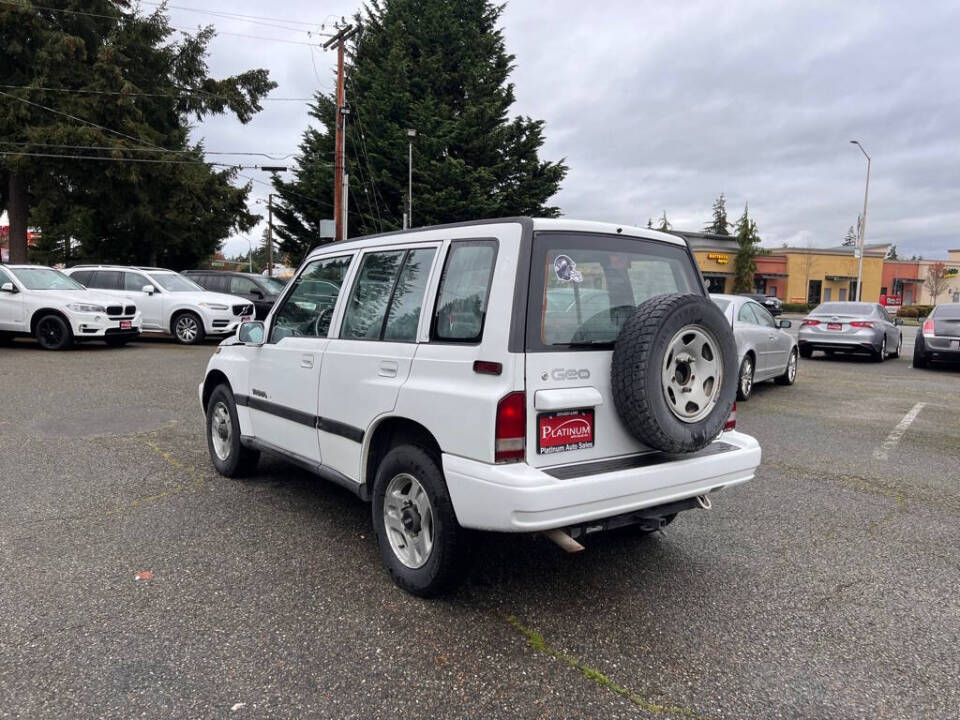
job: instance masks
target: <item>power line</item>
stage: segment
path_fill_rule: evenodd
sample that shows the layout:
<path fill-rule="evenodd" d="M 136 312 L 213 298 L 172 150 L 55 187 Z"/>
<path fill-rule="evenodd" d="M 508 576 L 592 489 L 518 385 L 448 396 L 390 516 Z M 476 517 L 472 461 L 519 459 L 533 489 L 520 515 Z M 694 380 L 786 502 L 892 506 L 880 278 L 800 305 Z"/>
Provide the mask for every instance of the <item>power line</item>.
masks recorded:
<path fill-rule="evenodd" d="M 321 24 L 296 20 L 243 14 L 230 11 L 212 10 L 204 10 L 183 6 L 166 4 L 167 8 L 181 10 L 198 13 L 214 15 L 245 20 L 250 20 L 285 23 L 291 25 L 298 25 L 310 27 L 324 26 Z M 163 3 L 155 2 L 149 2 L 145 0 L 141 0 L 140 4 L 159 7 Z"/>
<path fill-rule="evenodd" d="M 220 95 L 197 89 L 183 89 L 181 94 L 136 92 L 84 89 L 56 88 L 29 86 L 0 84 L 0 87 L 9 89 L 29 91 L 83 94 L 92 94 L 131 97 L 162 97 L 178 99 L 190 94 L 201 94 L 209 97 L 227 100 L 232 99 L 228 96 Z M 307 102 L 312 101 L 314 97 L 285 97 L 271 98 L 267 97 L 258 99 L 262 101 Z"/>
<path fill-rule="evenodd" d="M 124 146 L 120 145 L 78 145 L 32 142 L 22 142 L 0 141 L 0 145 L 24 147 L 28 146 L 80 150 L 99 150 L 145 152 L 159 152 L 183 154 L 201 153 L 207 155 L 252 156 L 262 157 L 272 160 L 284 160 L 295 156 L 295 152 L 282 155 L 276 155 L 259 152 L 240 151 L 236 152 L 199 150 L 194 149 L 176 150 L 158 150 L 154 148 Z"/>

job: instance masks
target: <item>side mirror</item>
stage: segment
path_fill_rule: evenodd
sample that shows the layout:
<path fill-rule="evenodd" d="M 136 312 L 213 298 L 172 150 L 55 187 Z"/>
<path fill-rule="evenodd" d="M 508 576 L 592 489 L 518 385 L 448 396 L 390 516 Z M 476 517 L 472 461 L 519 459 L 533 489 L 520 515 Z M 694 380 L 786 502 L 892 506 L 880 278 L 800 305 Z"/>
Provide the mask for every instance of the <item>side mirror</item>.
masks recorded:
<path fill-rule="evenodd" d="M 7 282 L 0 285 L 0 291 L 9 293 L 14 294 L 18 292 L 16 286 L 11 282 Z"/>
<path fill-rule="evenodd" d="M 151 295 L 155 293 L 156 291 L 154 286 L 150 284 L 149 284 L 142 287 L 142 292 L 147 293 L 145 294 Z"/>
<path fill-rule="evenodd" d="M 248 321 L 240 324 L 237 331 L 237 339 L 239 343 L 252 346 L 260 346 L 264 344 L 265 328 L 264 322 L 260 321 Z"/>
<path fill-rule="evenodd" d="M 251 288 L 250 294 L 255 297 L 259 299 L 263 299 L 264 295 L 262 291 L 256 288 L 252 289 Z"/>
<path fill-rule="evenodd" d="M 792 327 L 792 321 L 785 319 L 778 322 L 778 327 L 781 329 L 786 329 Z"/>

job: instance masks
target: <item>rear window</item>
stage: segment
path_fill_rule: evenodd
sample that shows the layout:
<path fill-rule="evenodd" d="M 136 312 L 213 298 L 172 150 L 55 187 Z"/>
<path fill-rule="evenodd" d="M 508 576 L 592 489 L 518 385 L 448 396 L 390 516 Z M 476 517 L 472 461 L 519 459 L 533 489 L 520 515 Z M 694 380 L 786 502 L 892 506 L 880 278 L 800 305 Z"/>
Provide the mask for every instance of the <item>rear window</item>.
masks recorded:
<path fill-rule="evenodd" d="M 675 293 L 703 293 L 698 273 L 685 246 L 628 237 L 566 233 L 543 233 L 535 238 L 532 270 L 530 304 L 528 315 L 528 349 L 553 349 L 559 347 L 612 346 L 623 325 L 639 304 L 654 296 Z"/>
<path fill-rule="evenodd" d="M 956 304 L 954 305 L 944 305 L 938 306 L 935 310 L 935 319 L 960 319 L 960 304 Z"/>
<path fill-rule="evenodd" d="M 815 309 L 813 314 L 850 315 L 870 315 L 874 313 L 875 308 L 868 303 L 833 302 L 831 303 L 824 303 Z"/>

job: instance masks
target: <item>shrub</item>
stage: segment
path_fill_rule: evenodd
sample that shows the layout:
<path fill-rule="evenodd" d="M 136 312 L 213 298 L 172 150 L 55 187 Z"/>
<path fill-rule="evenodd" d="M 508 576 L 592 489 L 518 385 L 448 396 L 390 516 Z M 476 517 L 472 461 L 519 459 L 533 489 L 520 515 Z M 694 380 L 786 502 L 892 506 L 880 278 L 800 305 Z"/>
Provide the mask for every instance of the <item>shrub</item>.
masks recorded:
<path fill-rule="evenodd" d="M 813 306 L 803 303 L 783 303 L 782 308 L 782 312 L 797 313 L 807 313 Z"/>
<path fill-rule="evenodd" d="M 911 305 L 909 306 L 902 306 L 897 313 L 900 317 L 911 318 L 925 317 L 932 311 L 933 307 L 932 305 Z"/>

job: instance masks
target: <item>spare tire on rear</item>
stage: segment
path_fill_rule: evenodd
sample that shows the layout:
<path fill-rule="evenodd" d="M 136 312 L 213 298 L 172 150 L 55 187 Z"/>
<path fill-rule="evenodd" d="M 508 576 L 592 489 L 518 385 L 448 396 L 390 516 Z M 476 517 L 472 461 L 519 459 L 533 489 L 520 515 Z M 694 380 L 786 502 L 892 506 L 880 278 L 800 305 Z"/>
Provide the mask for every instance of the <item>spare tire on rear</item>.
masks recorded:
<path fill-rule="evenodd" d="M 625 323 L 618 336 L 613 354 L 611 376 L 614 403 L 620 417 L 629 433 L 649 447 L 671 453 L 693 452 L 704 448 L 721 432 L 732 409 L 737 389 L 737 350 L 731 327 L 721 310 L 705 296 L 690 294 L 673 294 L 653 297 L 642 303 Z"/>

